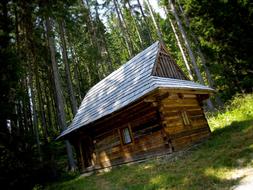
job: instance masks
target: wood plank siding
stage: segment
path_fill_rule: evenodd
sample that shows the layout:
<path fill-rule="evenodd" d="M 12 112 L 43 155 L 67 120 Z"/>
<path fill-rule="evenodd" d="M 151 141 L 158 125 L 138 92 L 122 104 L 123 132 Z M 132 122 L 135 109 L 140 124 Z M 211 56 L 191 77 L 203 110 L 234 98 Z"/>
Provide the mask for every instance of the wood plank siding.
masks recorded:
<path fill-rule="evenodd" d="M 121 113 L 121 114 L 111 118 L 105 123 L 101 126 L 94 126 L 96 135 L 94 137 L 95 143 L 95 147 L 97 162 L 96 168 L 107 167 L 124 163 L 144 158 L 155 152 L 159 153 L 166 148 L 161 130 L 162 126 L 160 124 L 159 114 L 157 108 L 152 103 L 141 101 L 137 107 L 130 108 L 127 113 L 125 112 Z M 131 133 L 132 143 L 124 145 L 122 142 L 122 137 L 120 131 L 120 129 L 124 128 L 129 126 Z"/>
<path fill-rule="evenodd" d="M 153 76 L 157 76 L 161 77 L 172 78 L 176 79 L 187 80 L 187 78 L 183 72 L 176 63 L 174 59 L 162 48 L 159 52 L 157 60 L 155 65 L 154 66 L 152 73 Z"/>
<path fill-rule="evenodd" d="M 174 150 L 179 150 L 208 137 L 210 134 L 210 130 L 202 108 L 198 99 L 198 94 L 191 94 L 171 93 L 167 98 L 162 100 L 160 104 L 160 111 L 162 116 L 163 124 L 166 134 L 171 141 Z M 188 125 L 184 120 L 185 115 L 181 113 L 183 112 L 187 114 L 186 118 L 190 121 Z"/>

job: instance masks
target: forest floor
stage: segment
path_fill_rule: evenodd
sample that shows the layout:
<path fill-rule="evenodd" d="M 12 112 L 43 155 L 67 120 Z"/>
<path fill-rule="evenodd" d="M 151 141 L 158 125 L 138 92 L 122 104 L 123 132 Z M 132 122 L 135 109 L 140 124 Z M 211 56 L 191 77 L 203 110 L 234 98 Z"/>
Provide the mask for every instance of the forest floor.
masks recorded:
<path fill-rule="evenodd" d="M 204 142 L 188 150 L 176 154 L 176 156 L 153 159 L 146 162 L 118 167 L 108 172 L 93 174 L 87 177 L 81 176 L 74 177 L 71 179 L 62 179 L 61 181 L 51 184 L 46 187 L 47 190 L 55 190 L 59 189 L 64 190 L 70 189 L 77 190 L 152 190 L 163 190 L 167 189 L 174 190 L 178 190 L 185 189 L 190 190 L 217 189 L 240 190 L 253 189 L 253 126 L 253 95 L 248 95 L 244 96 L 239 96 L 233 99 L 223 110 L 213 114 L 208 114 L 208 121 L 212 131 L 211 137 Z"/>

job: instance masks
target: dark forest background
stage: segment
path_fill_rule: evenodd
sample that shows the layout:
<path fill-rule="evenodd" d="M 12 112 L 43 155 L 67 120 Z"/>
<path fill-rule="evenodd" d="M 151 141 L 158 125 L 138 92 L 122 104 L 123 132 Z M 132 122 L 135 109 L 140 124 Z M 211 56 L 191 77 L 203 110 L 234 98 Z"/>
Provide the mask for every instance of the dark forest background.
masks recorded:
<path fill-rule="evenodd" d="M 43 184 L 58 179 L 67 171 L 76 169 L 74 152 L 68 142 L 54 141 L 60 132 L 69 125 L 87 91 L 92 86 L 105 77 L 139 52 L 158 40 L 163 40 L 172 55 L 191 80 L 213 87 L 217 92 L 206 109 L 213 110 L 222 105 L 237 93 L 251 93 L 253 85 L 253 4 L 250 0 L 179 0 L 164 0 L 159 2 L 160 9 L 155 11 L 152 1 L 126 0 L 1 0 L 0 9 L 0 81 L 0 124 L 0 179 L 1 189 L 31 188 L 36 184 Z M 159 10 L 164 11 L 166 15 L 162 15 Z"/>

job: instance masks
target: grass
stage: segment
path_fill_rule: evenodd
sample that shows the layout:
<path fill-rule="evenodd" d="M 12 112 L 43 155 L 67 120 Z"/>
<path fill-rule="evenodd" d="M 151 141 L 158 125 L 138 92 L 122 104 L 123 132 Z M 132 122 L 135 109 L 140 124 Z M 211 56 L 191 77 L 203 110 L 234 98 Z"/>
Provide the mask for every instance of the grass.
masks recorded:
<path fill-rule="evenodd" d="M 236 96 L 227 106 L 226 105 L 224 110 L 212 115 L 208 114 L 208 121 L 212 131 L 212 136 L 205 142 L 172 159 L 156 159 L 143 163 L 126 166 L 118 167 L 107 173 L 94 174 L 88 177 L 77 177 L 72 179 L 59 182 L 50 185 L 45 188 L 48 190 L 54 189 L 69 190 L 101 190 L 159 190 L 172 189 L 170 190 L 185 189 L 199 190 L 206 189 L 229 189 L 240 182 L 241 178 L 236 178 L 232 177 L 237 170 L 253 166 L 253 95 Z"/>

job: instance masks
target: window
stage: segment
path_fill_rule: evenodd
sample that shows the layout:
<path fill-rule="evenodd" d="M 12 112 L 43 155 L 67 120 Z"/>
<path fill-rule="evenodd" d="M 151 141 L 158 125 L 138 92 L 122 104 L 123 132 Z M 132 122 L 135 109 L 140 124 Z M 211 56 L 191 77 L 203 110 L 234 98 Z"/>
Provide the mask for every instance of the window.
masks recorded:
<path fill-rule="evenodd" d="M 188 116 L 187 112 L 185 111 L 181 111 L 181 116 L 183 120 L 184 125 L 190 125 L 191 124 L 189 119 Z"/>
<path fill-rule="evenodd" d="M 125 127 L 127 128 L 123 128 L 121 131 L 122 139 L 123 144 L 128 144 L 132 142 L 132 137 L 131 139 L 130 131 L 128 127 Z"/>

